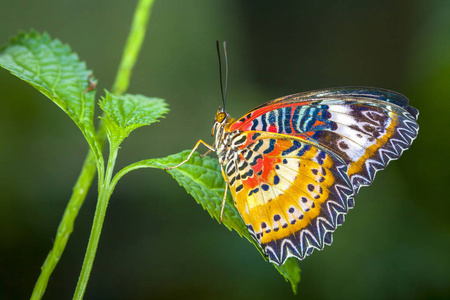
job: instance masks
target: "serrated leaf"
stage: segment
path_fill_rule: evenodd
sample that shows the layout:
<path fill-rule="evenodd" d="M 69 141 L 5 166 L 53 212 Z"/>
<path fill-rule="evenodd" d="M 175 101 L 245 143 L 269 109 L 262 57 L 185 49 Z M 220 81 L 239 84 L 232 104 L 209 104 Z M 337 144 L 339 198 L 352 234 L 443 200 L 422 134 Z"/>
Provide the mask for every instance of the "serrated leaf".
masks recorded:
<path fill-rule="evenodd" d="M 163 117 L 169 110 L 165 101 L 157 98 L 151 98 L 141 95 L 133 95 L 129 94 L 118 96 L 106 92 L 106 96 L 102 98 L 99 104 L 102 109 L 105 113 L 105 117 L 102 117 L 105 125 L 108 137 L 111 143 L 121 144 L 119 143 L 132 132 L 134 129 L 157 122 L 159 118 Z"/>
<path fill-rule="evenodd" d="M 202 158 L 195 152 L 190 160 L 178 168 L 166 171 L 171 174 L 178 183 L 187 190 L 202 207 L 207 210 L 212 217 L 219 221 L 225 187 L 225 183 L 223 179 L 217 159 L 212 158 L 207 156 Z M 232 198 L 228 195 L 223 214 L 223 224 L 230 230 L 234 229 L 241 235 L 251 240 L 251 237 L 237 210 L 233 204 Z M 184 152 L 159 159 L 152 159 L 149 163 L 161 169 L 174 166 L 181 162 L 186 158 L 190 151 L 182 151 Z"/>
<path fill-rule="evenodd" d="M 31 31 L 28 33 L 21 33 L 10 41 L 10 43 L 0 49 L 0 66 L 8 70 L 14 75 L 30 84 L 50 99 L 69 115 L 69 116 L 80 128 L 84 134 L 88 131 L 90 136 L 94 133 L 93 118 L 95 99 L 95 91 L 84 91 L 94 82 L 88 77 L 93 73 L 86 66 L 70 48 L 56 39 L 52 40 L 48 34 L 44 33 L 42 35 L 35 31 Z"/>
<path fill-rule="evenodd" d="M 220 166 L 217 159 L 206 156 L 202 158 L 195 152 L 189 161 L 177 168 L 168 170 L 168 171 L 180 185 L 186 189 L 203 208 L 207 210 L 212 217 L 219 220 L 224 190 L 225 188 L 225 182 L 222 176 Z M 266 261 L 267 260 L 260 246 L 250 235 L 231 198 L 230 194 L 228 194 L 223 216 L 223 223 L 228 229 L 236 231 L 239 235 L 244 237 L 254 245 Z M 186 159 L 190 151 L 185 151 L 161 159 L 151 159 L 134 164 L 129 168 L 134 168 L 144 165 L 148 167 L 155 167 L 161 169 L 175 166 Z M 290 282 L 295 294 L 300 280 L 300 271 L 296 258 L 290 258 L 281 266 L 273 265 L 286 280 Z"/>

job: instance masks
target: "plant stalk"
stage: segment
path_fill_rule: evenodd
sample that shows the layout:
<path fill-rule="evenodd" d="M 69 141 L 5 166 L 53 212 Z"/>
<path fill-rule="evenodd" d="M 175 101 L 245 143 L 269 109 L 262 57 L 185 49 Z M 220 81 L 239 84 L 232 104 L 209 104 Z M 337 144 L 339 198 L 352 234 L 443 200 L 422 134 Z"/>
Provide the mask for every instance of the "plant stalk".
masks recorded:
<path fill-rule="evenodd" d="M 152 7 L 154 3 L 154 0 L 139 0 L 132 23 L 131 30 L 124 49 L 124 52 L 112 90 L 112 93 L 118 95 L 124 94 L 128 88 L 132 69 L 134 66 L 138 57 L 146 32 L 147 25 L 151 12 Z"/>
<path fill-rule="evenodd" d="M 92 268 L 98 246 L 102 228 L 104 221 L 109 200 L 113 190 L 111 183 L 112 176 L 119 146 L 115 145 L 110 147 L 109 157 L 104 181 L 101 186 L 96 209 L 92 228 L 82 268 L 77 285 L 73 299 L 83 299 Z"/>

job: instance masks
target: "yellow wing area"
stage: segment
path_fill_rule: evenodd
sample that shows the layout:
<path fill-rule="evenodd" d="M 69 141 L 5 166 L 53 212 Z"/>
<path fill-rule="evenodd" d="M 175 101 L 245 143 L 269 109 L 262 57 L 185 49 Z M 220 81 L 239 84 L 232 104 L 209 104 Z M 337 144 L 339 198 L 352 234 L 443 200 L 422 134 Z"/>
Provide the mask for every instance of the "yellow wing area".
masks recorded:
<path fill-rule="evenodd" d="M 345 174 L 346 165 L 313 143 L 281 134 L 249 131 L 242 134 L 247 134 L 248 143 L 238 152 L 238 159 L 232 162 L 237 172 L 229 177 L 230 189 L 238 210 L 253 236 L 263 245 L 294 235 L 309 226 L 319 217 L 326 219 L 330 228 L 336 228 L 337 214 L 330 213 L 326 202 L 331 201 L 337 203 L 342 213 L 347 211 L 347 198 L 351 193 L 351 184 Z M 348 195 L 343 194 L 334 188 L 338 186 L 346 187 Z M 300 253 L 306 249 L 299 249 Z"/>

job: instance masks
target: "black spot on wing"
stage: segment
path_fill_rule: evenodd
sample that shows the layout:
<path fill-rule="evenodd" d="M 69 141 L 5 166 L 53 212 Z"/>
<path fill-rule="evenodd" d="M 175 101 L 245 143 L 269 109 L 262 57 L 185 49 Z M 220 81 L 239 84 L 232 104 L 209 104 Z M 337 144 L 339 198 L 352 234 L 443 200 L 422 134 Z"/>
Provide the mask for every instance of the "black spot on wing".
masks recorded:
<path fill-rule="evenodd" d="M 276 141 L 275 139 L 270 139 L 269 143 L 269 147 L 265 150 L 264 149 L 263 154 L 269 154 L 275 149 L 275 145 Z"/>
<path fill-rule="evenodd" d="M 260 153 L 259 156 L 258 154 L 250 164 L 251 166 L 255 166 L 258 162 L 258 159 L 263 159 L 263 157 Z"/>
<path fill-rule="evenodd" d="M 242 135 L 241 137 L 234 141 L 235 146 L 236 145 L 240 145 L 244 143 L 245 143 L 246 139 L 247 139 L 246 135 Z"/>
<path fill-rule="evenodd" d="M 263 140 L 259 140 L 253 148 L 253 151 L 257 152 L 263 144 L 264 143 Z"/>
<path fill-rule="evenodd" d="M 254 193 L 257 193 L 259 190 L 259 188 L 256 188 L 252 190 L 251 189 L 248 195 L 249 196 L 250 196 Z"/>
<path fill-rule="evenodd" d="M 244 162 L 240 165 L 242 166 L 239 166 L 239 170 L 241 171 L 245 169 L 248 165 L 249 164 L 245 161 L 242 161 Z"/>
<path fill-rule="evenodd" d="M 248 177 L 249 177 L 253 176 L 254 172 L 253 169 L 250 168 L 249 171 L 245 172 L 247 173 L 242 174 L 242 179 L 244 179 L 244 180 Z"/>
<path fill-rule="evenodd" d="M 250 160 L 250 159 L 253 155 L 253 151 L 249 150 L 247 150 L 244 156 L 245 160 L 248 160 L 246 161 Z"/>
<path fill-rule="evenodd" d="M 255 140 L 262 134 L 258 133 L 254 133 L 251 138 L 254 140 Z"/>

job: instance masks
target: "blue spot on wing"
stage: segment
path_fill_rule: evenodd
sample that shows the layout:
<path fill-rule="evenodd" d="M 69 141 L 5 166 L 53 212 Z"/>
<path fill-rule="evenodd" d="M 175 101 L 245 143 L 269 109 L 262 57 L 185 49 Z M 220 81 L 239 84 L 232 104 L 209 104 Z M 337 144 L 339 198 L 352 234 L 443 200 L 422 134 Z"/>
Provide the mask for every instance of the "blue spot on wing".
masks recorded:
<path fill-rule="evenodd" d="M 268 115 L 268 120 L 269 124 L 275 126 L 276 124 L 276 115 L 275 111 L 270 111 Z"/>
<path fill-rule="evenodd" d="M 277 185 L 280 181 L 280 179 L 278 175 L 275 175 L 274 178 L 274 184 Z"/>
<path fill-rule="evenodd" d="M 324 130 L 336 130 L 336 123 L 330 120 L 332 114 L 328 111 L 329 107 L 328 105 L 319 105 L 321 106 L 310 107 L 306 109 L 305 113 L 297 123 L 296 130 L 299 132 L 317 131 Z M 316 121 L 320 121 L 325 124 L 315 125 Z"/>
<path fill-rule="evenodd" d="M 304 155 L 307 150 L 308 152 L 311 148 L 311 146 L 309 145 L 305 145 L 298 151 L 297 156 L 299 156 L 300 157 Z"/>
<path fill-rule="evenodd" d="M 255 118 L 252 122 L 251 130 L 255 130 L 259 122 L 257 118 Z"/>
<path fill-rule="evenodd" d="M 326 157 L 326 153 L 324 151 L 320 151 L 319 155 L 317 157 L 317 162 L 322 165 L 323 165 L 324 161 L 323 161 Z"/>
<path fill-rule="evenodd" d="M 267 124 L 265 115 L 263 115 L 259 118 L 261 118 L 262 126 L 262 131 L 266 131 L 267 129 Z"/>
<path fill-rule="evenodd" d="M 286 134 L 291 134 L 292 132 L 292 130 L 290 124 L 291 115 L 292 111 L 291 107 L 286 107 L 282 110 L 284 110 L 283 116 L 284 126 L 279 128 L 284 128 L 284 132 L 288 133 Z"/>

